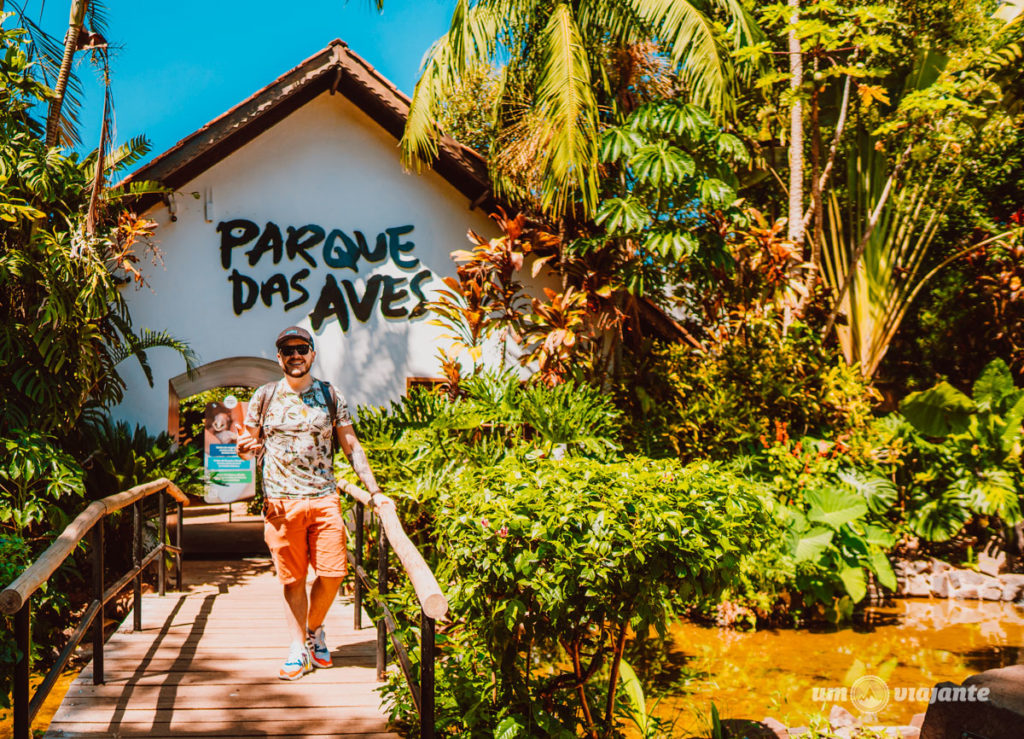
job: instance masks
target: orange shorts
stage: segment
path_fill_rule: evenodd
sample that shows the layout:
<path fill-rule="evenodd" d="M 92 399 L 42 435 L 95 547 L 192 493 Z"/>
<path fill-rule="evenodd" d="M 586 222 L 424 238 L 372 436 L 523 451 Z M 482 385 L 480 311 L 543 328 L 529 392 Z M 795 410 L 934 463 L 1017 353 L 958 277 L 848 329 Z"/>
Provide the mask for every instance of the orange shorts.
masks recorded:
<path fill-rule="evenodd" d="M 304 581 L 310 564 L 317 576 L 342 577 L 347 574 L 346 531 L 340 509 L 338 496 L 331 495 L 326 497 L 303 499 L 269 499 L 265 500 L 264 535 L 274 561 L 279 580 L 285 584 Z"/>

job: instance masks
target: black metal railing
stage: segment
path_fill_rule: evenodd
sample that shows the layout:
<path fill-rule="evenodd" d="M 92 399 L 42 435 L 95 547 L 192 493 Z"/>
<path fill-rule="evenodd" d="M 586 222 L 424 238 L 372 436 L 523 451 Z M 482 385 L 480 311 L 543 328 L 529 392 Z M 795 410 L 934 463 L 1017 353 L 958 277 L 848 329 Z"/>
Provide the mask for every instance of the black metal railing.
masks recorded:
<path fill-rule="evenodd" d="M 385 680 L 388 657 L 387 644 L 390 637 L 395 656 L 407 683 L 420 719 L 420 736 L 424 739 L 433 739 L 435 732 L 435 621 L 447 612 L 447 602 L 428 566 L 404 532 L 392 505 L 377 511 L 377 561 L 376 604 L 382 614 L 377 623 L 376 667 L 378 680 Z M 394 549 L 416 592 L 421 611 L 420 680 L 416 680 L 408 653 L 396 634 L 397 629 L 394 617 L 384 600 L 389 590 L 388 566 L 389 552 Z M 356 575 L 354 591 L 354 627 L 362 630 L 362 603 L 366 591 L 374 588 L 364 567 L 365 538 L 364 533 L 365 507 L 370 501 L 370 494 L 346 482 L 340 488 L 356 500 L 354 530 L 355 542 L 354 553 L 350 552 L 349 561 Z"/>
<path fill-rule="evenodd" d="M 30 725 L 91 624 L 93 643 L 93 683 L 97 685 L 104 683 L 103 661 L 105 606 L 131 582 L 133 586 L 133 629 L 141 630 L 142 571 L 159 557 L 158 590 L 162 597 L 166 590 L 165 554 L 171 552 L 175 565 L 176 588 L 180 591 L 182 582 L 181 554 L 183 517 L 182 509 L 189 499 L 166 477 L 93 502 L 73 521 L 46 551 L 0 594 L 0 613 L 14 616 L 14 631 L 19 657 L 14 673 L 13 699 L 14 739 L 30 739 Z M 30 695 L 29 678 L 31 670 L 31 597 L 76 548 L 86 535 L 90 536 L 93 597 L 76 629 L 34 693 Z M 104 521 L 107 515 L 132 505 L 132 569 L 111 586 L 105 587 L 104 564 Z M 154 494 L 158 496 L 159 539 L 154 549 L 142 555 L 143 500 Z M 175 544 L 167 544 L 167 494 L 174 498 L 176 506 Z"/>

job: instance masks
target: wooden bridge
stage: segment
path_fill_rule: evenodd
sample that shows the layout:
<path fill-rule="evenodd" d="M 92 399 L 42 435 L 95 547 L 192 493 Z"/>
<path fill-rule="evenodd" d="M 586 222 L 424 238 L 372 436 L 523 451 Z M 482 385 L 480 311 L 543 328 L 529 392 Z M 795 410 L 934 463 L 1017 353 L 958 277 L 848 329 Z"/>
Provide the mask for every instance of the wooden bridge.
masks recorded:
<path fill-rule="evenodd" d="M 15 739 L 29 737 L 29 725 L 62 667 L 92 623 L 94 658 L 71 685 L 45 737 L 348 737 L 370 739 L 400 736 L 390 731 L 377 689 L 386 667 L 386 635 L 394 629 L 394 616 L 389 612 L 374 625 L 362 612 L 361 594 L 370 583 L 362 566 L 363 506 L 371 501 L 365 492 L 347 484 L 341 488 L 356 500 L 355 554 L 349 557 L 357 576 L 355 598 L 341 598 L 329 612 L 324 626 L 335 666 L 287 683 L 276 676 L 286 652 L 282 590 L 267 558 L 225 563 L 189 576 L 193 584 L 183 589 L 180 570 L 182 508 L 177 507 L 177 545 L 164 542 L 144 557 L 141 553 L 142 498 L 159 492 L 160 532 L 166 529 L 164 489 L 180 502 L 186 497 L 165 479 L 93 503 L 46 553 L 0 595 L 0 611 L 15 614 L 15 631 L 20 645 L 28 643 L 29 597 L 92 528 L 92 550 L 101 554 L 93 572 L 102 572 L 103 517 L 111 511 L 134 504 L 135 568 L 107 589 L 100 578 L 94 578 L 94 600 L 58 661 L 34 696 L 28 696 L 28 660 L 18 664 L 15 676 Z M 391 505 L 378 508 L 378 591 L 387 592 L 388 549 L 392 546 L 417 591 L 422 606 L 422 679 L 414 677 L 403 646 L 391 635 L 393 647 L 421 716 L 421 735 L 433 737 L 433 614 L 442 615 L 448 606 L 424 561 L 406 537 Z M 165 592 L 164 573 L 160 573 L 158 593 L 141 594 L 140 572 L 166 550 L 178 559 L 178 592 Z M 135 589 L 133 610 L 108 640 L 103 641 L 103 605 L 134 580 Z"/>
<path fill-rule="evenodd" d="M 236 574 L 183 592 L 143 596 L 141 631 L 132 628 L 133 613 L 107 641 L 104 650 L 104 685 L 93 685 L 93 664 L 86 667 L 69 689 L 62 704 L 52 720 L 46 737 L 229 737 L 320 736 L 374 738 L 392 737 L 380 705 L 375 666 L 376 629 L 353 629 L 353 603 L 335 604 L 324 623 L 335 666 L 287 683 L 276 676 L 286 651 L 283 606 L 280 587 L 272 571 L 254 572 L 250 562 Z"/>

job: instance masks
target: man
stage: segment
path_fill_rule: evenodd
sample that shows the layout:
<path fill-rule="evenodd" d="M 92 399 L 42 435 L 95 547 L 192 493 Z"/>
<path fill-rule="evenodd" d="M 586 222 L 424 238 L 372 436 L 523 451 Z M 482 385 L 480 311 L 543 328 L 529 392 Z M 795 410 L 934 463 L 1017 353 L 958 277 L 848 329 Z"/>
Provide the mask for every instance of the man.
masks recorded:
<path fill-rule="evenodd" d="M 333 439 L 338 441 L 375 505 L 392 504 L 380 491 L 363 450 L 353 430 L 345 398 L 334 391 L 334 428 L 331 424 L 331 386 L 313 378 L 310 372 L 316 356 L 312 336 L 303 328 L 292 326 L 282 331 L 276 341 L 278 361 L 285 375 L 279 382 L 258 389 L 250 402 L 244 430 L 238 441 L 239 456 L 247 458 L 264 446 L 263 475 L 265 537 L 284 591 L 286 618 L 291 641 L 288 655 L 278 677 L 294 681 L 315 668 L 331 668 L 332 660 L 322 624 L 347 571 L 345 531 L 333 467 Z M 311 565 L 316 576 L 307 597 L 306 576 Z M 263 411 L 263 434 L 259 428 L 261 407 Z"/>

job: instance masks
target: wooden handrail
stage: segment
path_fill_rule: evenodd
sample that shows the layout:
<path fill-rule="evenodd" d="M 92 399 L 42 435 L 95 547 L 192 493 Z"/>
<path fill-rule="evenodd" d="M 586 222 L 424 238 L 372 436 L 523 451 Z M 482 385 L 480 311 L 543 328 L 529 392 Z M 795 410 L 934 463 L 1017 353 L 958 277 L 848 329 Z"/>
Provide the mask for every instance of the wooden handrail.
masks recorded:
<path fill-rule="evenodd" d="M 392 548 L 398 557 L 414 588 L 423 612 L 432 619 L 442 618 L 448 612 L 448 603 L 427 563 L 406 534 L 393 506 L 374 507 Z M 349 482 L 340 482 L 338 488 L 367 507 L 371 504 L 371 497 L 369 493 Z"/>
<path fill-rule="evenodd" d="M 0 613 L 7 615 L 16 613 L 28 599 L 50 576 L 76 548 L 79 543 L 100 519 L 147 496 L 165 489 L 180 503 L 188 505 L 188 497 L 172 482 L 164 477 L 93 502 L 69 524 L 51 546 L 13 582 L 0 593 Z"/>

